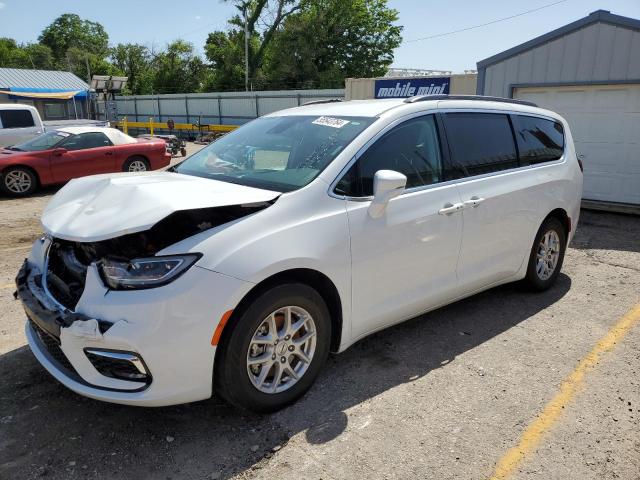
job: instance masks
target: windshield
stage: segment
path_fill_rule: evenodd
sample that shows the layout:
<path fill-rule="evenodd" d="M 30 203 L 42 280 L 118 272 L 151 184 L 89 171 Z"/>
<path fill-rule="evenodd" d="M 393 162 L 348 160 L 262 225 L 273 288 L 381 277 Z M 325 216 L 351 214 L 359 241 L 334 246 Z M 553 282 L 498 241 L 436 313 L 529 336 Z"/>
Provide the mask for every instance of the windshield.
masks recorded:
<path fill-rule="evenodd" d="M 376 119 L 367 117 L 283 116 L 259 118 L 226 135 L 193 155 L 173 169 L 175 172 L 220 180 L 264 189 L 284 192 L 301 188 L 310 182 L 359 134 Z"/>
<path fill-rule="evenodd" d="M 70 135 L 69 133 L 58 131 L 51 131 L 53 132 L 48 132 L 31 139 L 23 143 L 8 147 L 12 150 L 25 151 L 41 151 L 53 148 L 59 143 Z"/>

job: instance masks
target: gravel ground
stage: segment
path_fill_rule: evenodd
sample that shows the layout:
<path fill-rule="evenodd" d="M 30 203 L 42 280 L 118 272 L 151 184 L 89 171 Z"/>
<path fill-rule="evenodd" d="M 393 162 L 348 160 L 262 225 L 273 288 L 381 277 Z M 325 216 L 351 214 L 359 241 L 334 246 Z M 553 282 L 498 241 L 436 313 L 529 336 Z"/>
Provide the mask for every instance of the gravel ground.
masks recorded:
<path fill-rule="evenodd" d="M 501 456 L 518 441 L 521 433 L 557 392 L 561 382 L 619 318 L 640 301 L 640 217 L 584 211 L 557 285 L 543 294 L 530 294 L 513 285 L 500 287 L 368 337 L 340 355 L 332 356 L 314 388 L 298 403 L 272 416 L 242 415 L 215 399 L 182 406 L 148 409 L 107 404 L 80 397 L 58 384 L 38 365 L 25 343 L 21 306 L 12 299 L 11 282 L 33 239 L 40 234 L 38 215 L 55 189 L 50 189 L 35 197 L 23 200 L 0 199 L 0 219 L 3 229 L 0 245 L 0 478 L 111 478 L 166 479 L 267 478 L 288 479 L 397 478 L 478 479 L 488 477 Z M 605 354 L 553 428 L 513 476 L 520 479 L 640 479 L 640 328 L 638 324 L 614 350 Z"/>

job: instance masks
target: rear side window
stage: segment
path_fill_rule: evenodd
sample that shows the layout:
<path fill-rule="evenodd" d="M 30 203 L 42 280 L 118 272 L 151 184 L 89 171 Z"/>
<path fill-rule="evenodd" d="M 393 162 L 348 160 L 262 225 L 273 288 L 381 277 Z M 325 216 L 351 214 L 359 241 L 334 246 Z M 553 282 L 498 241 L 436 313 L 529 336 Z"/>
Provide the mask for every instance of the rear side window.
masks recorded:
<path fill-rule="evenodd" d="M 81 150 L 102 147 L 113 145 L 112 144 L 106 135 L 100 132 L 94 132 L 90 133 L 87 133 L 71 136 L 60 145 L 68 150 Z"/>
<path fill-rule="evenodd" d="M 12 128 L 26 128 L 35 126 L 34 120 L 30 110 L 15 110 L 0 110 L 0 121 L 4 129 Z"/>
<path fill-rule="evenodd" d="M 409 120 L 393 128 L 373 144 L 354 164 L 338 183 L 335 190 L 336 194 L 357 197 L 373 195 L 373 181 L 376 172 L 380 170 L 393 170 L 404 174 L 407 178 L 406 189 L 420 187 L 442 181 L 442 161 L 437 128 L 433 114 L 420 117 Z"/>
<path fill-rule="evenodd" d="M 541 118 L 521 115 L 514 115 L 514 126 L 520 155 L 521 165 L 527 165 L 540 163 L 559 159 L 563 155 L 564 147 L 564 134 L 562 125 L 558 122 Z"/>
<path fill-rule="evenodd" d="M 91 133 L 86 133 L 81 135 L 82 139 L 83 147 L 81 147 L 85 149 L 103 147 L 112 145 L 111 141 L 108 138 L 104 133 L 98 132 L 93 132 Z"/>
<path fill-rule="evenodd" d="M 451 156 L 451 164 L 447 169 L 447 179 L 453 179 L 484 174 L 519 167 L 518 158 L 509 116 L 505 114 L 459 112 L 461 113 L 446 113 L 444 117 L 445 125 Z"/>

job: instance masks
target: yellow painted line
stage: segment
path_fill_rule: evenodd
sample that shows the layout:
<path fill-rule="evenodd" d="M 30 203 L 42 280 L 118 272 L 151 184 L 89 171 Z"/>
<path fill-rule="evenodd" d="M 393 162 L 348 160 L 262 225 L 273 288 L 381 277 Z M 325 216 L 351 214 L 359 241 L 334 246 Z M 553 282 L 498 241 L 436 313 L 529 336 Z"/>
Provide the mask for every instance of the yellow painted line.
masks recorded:
<path fill-rule="evenodd" d="M 579 363 L 572 373 L 563 380 L 559 391 L 556 395 L 545 407 L 539 416 L 525 430 L 521 436 L 518 445 L 510 449 L 498 462 L 490 480 L 503 480 L 508 478 L 525 458 L 535 449 L 542 439 L 543 435 L 547 433 L 558 420 L 567 404 L 571 401 L 582 384 L 586 373 L 596 365 L 603 354 L 613 349 L 617 343 L 621 342 L 627 334 L 640 319 L 640 303 L 622 317 Z"/>

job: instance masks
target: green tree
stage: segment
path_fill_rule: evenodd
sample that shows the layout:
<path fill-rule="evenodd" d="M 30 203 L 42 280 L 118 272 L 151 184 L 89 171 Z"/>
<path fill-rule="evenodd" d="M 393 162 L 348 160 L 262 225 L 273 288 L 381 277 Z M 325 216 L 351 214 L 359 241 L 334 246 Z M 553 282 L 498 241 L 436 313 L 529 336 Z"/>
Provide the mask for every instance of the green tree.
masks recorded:
<path fill-rule="evenodd" d="M 55 69 L 52 52 L 47 46 L 39 44 L 28 44 L 18 45 L 13 39 L 7 38 L 0 38 L 0 67 L 11 68 L 48 69 Z"/>
<path fill-rule="evenodd" d="M 105 58 L 108 52 L 108 44 L 109 38 L 103 26 L 99 23 L 81 19 L 77 14 L 63 14 L 56 19 L 44 29 L 38 39 L 40 43 L 49 47 L 53 53 L 55 59 L 59 61 L 63 60 L 70 48 L 75 47 L 88 53 L 96 55 L 101 58 Z"/>
<path fill-rule="evenodd" d="M 113 75 L 118 73 L 111 63 L 102 56 L 88 52 L 85 50 L 75 46 L 68 49 L 64 59 L 60 61 L 59 68 L 63 70 L 67 70 L 72 72 L 80 78 L 89 83 L 89 75 Z"/>
<path fill-rule="evenodd" d="M 232 29 L 226 32 L 218 31 L 209 34 L 205 44 L 205 55 L 211 67 L 207 74 L 204 89 L 208 91 L 217 91 L 240 90 L 244 88 L 245 75 L 244 56 L 244 32 L 237 29 Z M 257 48 L 259 41 L 255 33 L 250 40 L 252 50 Z"/>
<path fill-rule="evenodd" d="M 210 34 L 205 45 L 205 54 L 212 68 L 206 83 L 206 90 L 240 89 L 244 84 L 244 13 L 246 10 L 247 26 L 250 35 L 249 50 L 250 81 L 254 89 L 283 88 L 342 87 L 346 77 L 383 75 L 393 60 L 393 51 L 400 45 L 402 27 L 393 24 L 398 21 L 398 12 L 388 7 L 387 0 L 237 0 L 233 2 L 241 13 L 229 20 L 230 29 L 225 32 L 216 31 Z"/>
<path fill-rule="evenodd" d="M 153 80 L 152 57 L 147 47 L 143 45 L 129 43 L 127 44 L 119 44 L 111 49 L 110 58 L 114 68 L 121 74 L 128 77 L 128 82 L 124 93 L 129 94 L 147 94 L 151 93 L 153 86 Z"/>
<path fill-rule="evenodd" d="M 386 0 L 309 0 L 300 11 L 288 18 L 270 46 L 266 55 L 264 75 L 271 86 L 296 87 L 336 88 L 344 86 L 344 79 L 350 77 L 369 77 L 382 76 L 393 61 L 393 51 L 400 45 L 402 27 L 394 25 L 398 18 L 398 11 L 388 8 Z"/>
<path fill-rule="evenodd" d="M 300 9 L 306 0 L 226 0 L 236 6 L 239 12 L 228 21 L 230 27 L 228 31 L 217 31 L 210 33 L 205 45 L 205 54 L 214 70 L 209 73 L 205 88 L 209 90 L 218 90 L 241 89 L 244 85 L 245 68 L 244 33 L 246 15 L 246 25 L 249 36 L 249 63 L 250 81 L 253 83 L 262 79 L 261 71 L 267 50 L 277 31 L 281 26 L 285 19 Z"/>
<path fill-rule="evenodd" d="M 168 45 L 165 51 L 158 54 L 153 61 L 153 65 L 155 73 L 153 81 L 153 87 L 154 93 L 183 93 L 200 91 L 202 87 L 206 67 L 201 58 L 194 53 L 193 45 L 182 40 L 177 40 Z"/>

